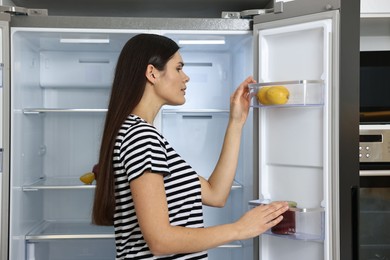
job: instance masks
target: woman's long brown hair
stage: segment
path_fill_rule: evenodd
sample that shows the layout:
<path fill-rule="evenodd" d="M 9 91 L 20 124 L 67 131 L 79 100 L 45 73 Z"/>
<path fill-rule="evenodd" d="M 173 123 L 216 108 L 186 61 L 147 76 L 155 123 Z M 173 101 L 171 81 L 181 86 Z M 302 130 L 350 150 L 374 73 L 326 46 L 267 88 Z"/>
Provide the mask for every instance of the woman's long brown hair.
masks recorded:
<path fill-rule="evenodd" d="M 164 70 L 166 64 L 173 55 L 178 51 L 179 47 L 173 40 L 163 36 L 151 34 L 139 34 L 128 41 L 123 48 L 119 56 L 116 67 L 104 128 L 102 138 L 99 157 L 99 171 L 96 175 L 96 186 L 92 214 L 92 222 L 97 225 L 104 225 L 108 226 L 113 225 L 115 209 L 115 181 L 113 169 L 113 151 L 116 138 L 120 127 L 142 98 L 147 80 L 145 74 L 147 65 L 151 64 L 159 70 Z"/>

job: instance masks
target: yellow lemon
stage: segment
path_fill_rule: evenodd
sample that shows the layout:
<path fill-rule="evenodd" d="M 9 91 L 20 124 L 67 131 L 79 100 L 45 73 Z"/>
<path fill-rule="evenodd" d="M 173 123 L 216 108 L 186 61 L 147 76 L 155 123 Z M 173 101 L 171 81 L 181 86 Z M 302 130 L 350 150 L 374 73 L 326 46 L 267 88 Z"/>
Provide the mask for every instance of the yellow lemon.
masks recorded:
<path fill-rule="evenodd" d="M 260 88 L 260 89 L 257 93 L 257 98 L 260 103 L 264 105 L 269 105 L 270 103 L 267 99 L 266 94 L 269 88 L 270 90 L 270 88 L 271 87 L 267 86 L 265 87 Z"/>
<path fill-rule="evenodd" d="M 95 176 L 93 172 L 90 172 L 86 173 L 81 176 L 80 175 L 80 179 L 83 183 L 88 184 L 93 184 L 91 183 L 95 180 Z"/>
<path fill-rule="evenodd" d="M 286 87 L 282 86 L 273 86 L 269 88 L 266 93 L 266 99 L 273 105 L 280 105 L 285 104 L 288 102 L 289 96 L 289 91 Z"/>

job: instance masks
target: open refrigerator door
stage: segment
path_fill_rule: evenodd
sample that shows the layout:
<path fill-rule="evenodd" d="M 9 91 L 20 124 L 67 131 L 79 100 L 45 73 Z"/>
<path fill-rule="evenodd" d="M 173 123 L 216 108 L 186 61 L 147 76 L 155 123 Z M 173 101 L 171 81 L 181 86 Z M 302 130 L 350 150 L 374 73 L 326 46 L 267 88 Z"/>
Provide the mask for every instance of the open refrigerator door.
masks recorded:
<path fill-rule="evenodd" d="M 324 11 L 322 6 L 315 12 L 316 4 L 307 2 L 299 6 L 291 7 L 295 13 L 267 21 L 266 17 L 255 18 L 254 25 L 255 55 L 255 74 L 259 83 L 251 85 L 252 106 L 255 112 L 254 121 L 257 144 L 254 154 L 259 185 L 258 200 L 250 201 L 250 205 L 255 206 L 281 200 L 293 202 L 289 211 L 285 213 L 283 221 L 276 227 L 269 230 L 259 238 L 259 259 L 273 260 L 294 259 L 340 259 L 340 217 L 342 193 L 351 194 L 350 190 L 343 190 L 340 186 L 340 157 L 341 153 L 339 143 L 341 110 L 339 103 L 341 93 L 339 72 L 340 68 L 340 10 L 335 6 L 327 6 L 328 11 Z M 341 221 L 352 224 L 351 214 Z M 348 254 L 353 248 L 344 248 L 342 254 Z M 351 127 L 358 126 L 357 119 Z M 285 5 L 286 14 L 290 6 Z M 352 142 L 345 146 L 353 147 Z M 357 98 L 351 104 L 357 104 Z M 347 207 L 351 206 L 350 200 Z"/>
<path fill-rule="evenodd" d="M 329 37 L 332 30 L 332 24 L 330 19 L 294 24 L 258 30 L 259 48 L 259 78 L 260 86 L 251 90 L 257 93 L 263 88 L 268 88 L 266 95 L 272 101 L 272 89 L 278 86 L 283 86 L 288 96 L 285 105 L 280 103 L 264 105 L 253 98 L 253 105 L 260 107 L 259 118 L 259 199 L 267 201 L 275 201 L 280 200 L 293 201 L 297 203 L 297 210 L 292 212 L 295 216 L 294 225 L 287 231 L 282 233 L 272 230 L 267 234 L 263 235 L 260 240 L 260 249 L 261 259 L 325 259 L 325 220 L 325 210 L 328 206 L 330 172 L 329 168 L 330 160 L 327 152 L 331 149 L 328 139 L 330 131 L 330 112 L 328 100 L 329 94 L 324 91 L 330 88 L 331 77 L 329 69 L 330 55 Z M 286 214 L 284 221 L 288 221 Z"/>
<path fill-rule="evenodd" d="M 0 13 L 0 43 L 1 47 L 0 58 L 0 259 L 6 259 L 8 250 L 7 251 L 8 242 L 7 244 L 8 224 L 8 215 L 3 212 L 8 212 L 9 179 L 9 175 L 2 163 L 9 157 L 3 151 L 8 144 L 7 139 L 3 137 L 8 134 L 8 129 L 4 126 L 8 125 L 8 118 L 6 115 L 8 111 L 7 107 L 8 103 L 6 97 L 9 90 L 9 55 L 8 51 L 9 41 L 9 16 Z"/>

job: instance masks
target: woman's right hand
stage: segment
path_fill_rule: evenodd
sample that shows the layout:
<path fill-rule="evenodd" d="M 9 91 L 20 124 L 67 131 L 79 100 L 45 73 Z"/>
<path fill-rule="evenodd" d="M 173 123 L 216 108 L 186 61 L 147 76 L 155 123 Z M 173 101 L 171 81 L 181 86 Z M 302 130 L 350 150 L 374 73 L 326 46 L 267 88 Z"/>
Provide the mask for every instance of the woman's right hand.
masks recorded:
<path fill-rule="evenodd" d="M 287 202 L 274 202 L 264 205 L 260 205 L 250 210 L 243 215 L 235 224 L 238 228 L 238 232 L 239 240 L 243 240 L 255 237 L 263 233 L 272 227 L 278 224 L 283 218 L 282 214 L 289 209 Z"/>

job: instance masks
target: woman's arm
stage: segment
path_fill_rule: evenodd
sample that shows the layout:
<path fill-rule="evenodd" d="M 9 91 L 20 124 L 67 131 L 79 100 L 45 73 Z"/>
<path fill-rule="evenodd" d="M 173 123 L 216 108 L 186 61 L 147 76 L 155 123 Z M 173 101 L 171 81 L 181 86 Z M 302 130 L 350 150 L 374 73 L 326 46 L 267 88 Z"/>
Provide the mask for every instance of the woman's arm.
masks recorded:
<path fill-rule="evenodd" d="M 171 226 L 169 220 L 167 204 L 163 178 L 160 174 L 146 172 L 140 177 L 130 182 L 130 185 L 138 221 L 143 235 L 150 249 L 154 255 L 162 255 L 197 252 L 216 247 L 230 242 L 236 240 L 241 240 L 255 237 L 280 222 L 282 218 L 281 214 L 289 208 L 286 202 L 278 202 L 263 206 L 257 207 L 249 211 L 236 222 L 212 227 L 200 228 L 192 228 L 176 226 Z"/>
<path fill-rule="evenodd" d="M 242 131 L 249 112 L 249 105 L 250 101 L 248 84 L 255 82 L 252 77 L 248 77 L 244 82 L 243 81 L 231 96 L 230 101 L 230 111 L 229 120 L 220 156 L 215 168 L 208 180 L 200 177 L 202 188 L 202 200 L 203 204 L 211 206 L 220 207 L 224 206 L 229 195 L 234 178 L 238 162 L 239 153 Z"/>

